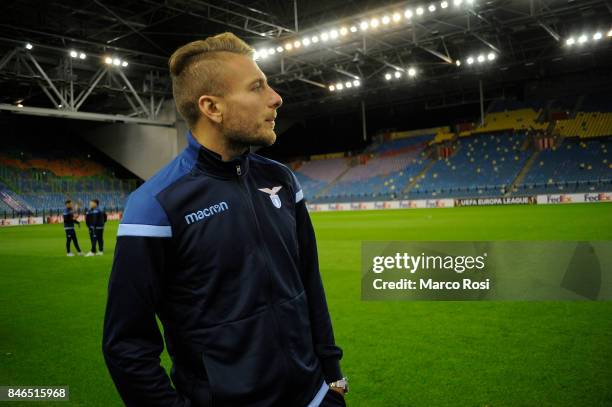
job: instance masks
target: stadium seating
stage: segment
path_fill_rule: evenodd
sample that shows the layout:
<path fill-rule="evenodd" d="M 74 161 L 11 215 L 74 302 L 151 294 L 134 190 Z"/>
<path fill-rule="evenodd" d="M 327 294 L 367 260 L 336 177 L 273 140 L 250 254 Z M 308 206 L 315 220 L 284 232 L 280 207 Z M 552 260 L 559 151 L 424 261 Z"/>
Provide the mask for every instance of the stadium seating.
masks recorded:
<path fill-rule="evenodd" d="M 304 162 L 295 173 L 304 191 L 306 199 L 312 198 L 327 185 L 338 177 L 349 168 L 347 158 L 332 158 L 330 159 L 324 159 L 308 161 Z"/>
<path fill-rule="evenodd" d="M 490 134 L 480 134 L 467 138 L 462 138 L 457 141 L 456 153 L 447 159 L 437 160 L 424 176 L 409 192 L 406 197 L 414 199 L 425 198 L 491 196 L 497 196 L 502 195 L 515 178 L 532 152 L 524 149 L 525 136 L 523 132 L 513 133 L 509 132 Z"/>
<path fill-rule="evenodd" d="M 611 138 L 581 140 L 577 138 L 567 139 L 562 145 L 555 149 L 540 152 L 536 162 L 530 169 L 521 183 L 517 185 L 514 194 L 537 194 L 567 192 L 590 192 L 602 190 L 610 190 L 612 186 L 612 142 Z"/>
<path fill-rule="evenodd" d="M 47 155 L 39 151 L 18 151 L 7 149 L 0 152 L 0 216 L 7 216 L 15 212 L 57 211 L 62 209 L 66 199 L 72 199 L 76 208 L 86 208 L 90 199 L 98 199 L 102 208 L 122 208 L 129 193 L 138 186 L 139 181 L 134 179 L 127 180 L 114 177 L 113 172 L 94 160 L 78 156 L 58 156 L 50 151 Z"/>
<path fill-rule="evenodd" d="M 579 112 L 574 118 L 563 120 L 558 120 L 555 125 L 555 132 L 564 137 L 570 137 L 577 136 L 581 138 L 599 137 L 612 135 L 612 113 L 608 112 Z"/>
<path fill-rule="evenodd" d="M 424 166 L 428 160 L 421 146 L 409 152 L 392 155 L 383 155 L 370 159 L 366 163 L 353 166 L 322 195 L 318 196 L 318 201 L 334 201 L 341 200 L 345 201 L 383 199 L 392 199 L 400 195 L 406 185 Z"/>

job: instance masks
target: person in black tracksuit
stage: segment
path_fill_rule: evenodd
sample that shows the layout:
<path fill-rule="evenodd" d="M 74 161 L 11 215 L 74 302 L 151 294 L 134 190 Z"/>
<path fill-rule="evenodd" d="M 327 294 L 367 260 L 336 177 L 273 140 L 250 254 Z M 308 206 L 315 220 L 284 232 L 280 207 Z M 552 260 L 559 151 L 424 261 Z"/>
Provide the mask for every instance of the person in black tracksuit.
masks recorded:
<path fill-rule="evenodd" d="M 107 220 L 107 215 L 105 211 L 99 207 L 99 200 L 94 199 L 95 204 L 98 211 L 97 215 L 95 217 L 94 227 L 95 231 L 95 236 L 98 247 L 97 247 L 99 255 L 103 254 L 104 248 L 104 242 L 103 238 L 104 232 L 104 227 Z"/>
<path fill-rule="evenodd" d="M 74 226 L 76 223 L 80 229 L 80 223 L 75 219 L 71 200 L 65 200 L 65 209 L 63 215 L 63 220 L 64 228 L 66 235 L 66 249 L 68 256 L 74 256 L 71 252 L 71 242 L 73 242 L 78 254 L 81 255 L 82 253 L 78 243 L 78 240 L 75 231 Z"/>
<path fill-rule="evenodd" d="M 86 212 L 85 216 L 86 224 L 88 228 L 91 244 L 91 251 L 86 256 L 92 256 L 96 254 L 96 243 L 97 239 L 96 232 L 96 227 L 100 213 L 99 208 L 98 210 L 96 200 L 90 200 L 90 206 Z"/>
<path fill-rule="evenodd" d="M 184 66 L 195 63 L 194 47 L 218 47 L 220 43 L 245 44 L 228 32 L 177 51 L 170 61 L 177 106 L 190 125 L 187 148 L 129 196 L 118 231 L 103 330 L 102 350 L 109 372 L 126 406 L 210 407 L 317 407 L 346 406 L 343 394 L 349 391 L 339 365 L 344 351 L 336 345 L 318 263 L 315 235 L 300 185 L 291 170 L 284 165 L 250 152 L 249 145 L 271 145 L 275 139 L 273 118 L 282 100 L 267 84 L 265 77 L 250 55 L 226 51 L 218 61 L 230 79 L 223 99 L 203 95 L 200 100 L 201 108 L 195 119 L 185 112 L 181 87 L 208 82 L 204 79 L 195 80 Z M 159 362 L 164 342 L 173 363 L 169 378 Z M 157 324 L 157 316 L 163 325 L 163 339 Z M 216 127 L 217 112 L 224 116 Z"/>

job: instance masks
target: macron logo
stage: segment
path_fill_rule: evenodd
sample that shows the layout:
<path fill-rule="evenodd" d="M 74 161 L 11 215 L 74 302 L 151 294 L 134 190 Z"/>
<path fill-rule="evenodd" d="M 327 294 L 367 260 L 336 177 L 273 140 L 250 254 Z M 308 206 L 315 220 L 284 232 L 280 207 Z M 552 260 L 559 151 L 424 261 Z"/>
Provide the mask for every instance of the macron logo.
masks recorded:
<path fill-rule="evenodd" d="M 221 202 L 211 206 L 185 215 L 185 220 L 188 225 L 197 222 L 221 212 L 228 210 L 228 206 L 226 202 Z"/>

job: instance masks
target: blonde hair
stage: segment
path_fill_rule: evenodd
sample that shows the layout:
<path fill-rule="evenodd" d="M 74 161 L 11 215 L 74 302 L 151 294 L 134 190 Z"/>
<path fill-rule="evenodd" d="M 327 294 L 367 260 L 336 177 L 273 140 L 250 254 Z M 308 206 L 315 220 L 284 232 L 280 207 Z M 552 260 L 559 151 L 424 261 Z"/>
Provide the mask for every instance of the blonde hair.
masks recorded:
<path fill-rule="evenodd" d="M 227 56 L 222 53 L 227 52 L 252 57 L 255 50 L 233 33 L 226 32 L 205 39 L 192 42 L 178 48 L 169 59 L 169 66 L 172 82 L 174 100 L 180 114 L 185 120 L 190 128 L 194 127 L 200 116 L 200 111 L 198 105 L 198 100 L 201 95 L 223 96 L 228 86 L 224 79 L 223 58 Z"/>

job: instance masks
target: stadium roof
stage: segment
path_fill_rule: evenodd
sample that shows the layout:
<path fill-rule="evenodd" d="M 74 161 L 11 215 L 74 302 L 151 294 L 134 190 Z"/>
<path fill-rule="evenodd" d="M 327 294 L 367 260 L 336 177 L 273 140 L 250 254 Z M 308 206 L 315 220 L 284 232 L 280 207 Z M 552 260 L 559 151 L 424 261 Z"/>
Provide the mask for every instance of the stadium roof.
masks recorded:
<path fill-rule="evenodd" d="M 141 120 L 155 121 L 160 104 L 171 97 L 167 66 L 168 57 L 176 47 L 192 40 L 231 30 L 258 49 L 260 64 L 271 84 L 284 98 L 286 111 L 308 116 L 321 113 L 320 104 L 325 103 L 327 113 L 354 107 L 355 101 L 366 100 L 369 105 L 385 105 L 407 100 L 419 100 L 425 103 L 460 104 L 478 98 L 478 81 L 482 80 L 491 92 L 502 92 L 505 85 L 531 79 L 599 70 L 612 72 L 612 6 L 605 0 L 570 1 L 566 0 L 468 0 L 388 2 L 376 1 L 300 1 L 272 0 L 262 1 L 137 0 L 49 1 L 17 0 L 0 4 L 0 81 L 3 87 L 1 104 L 98 113 L 122 113 Z"/>

